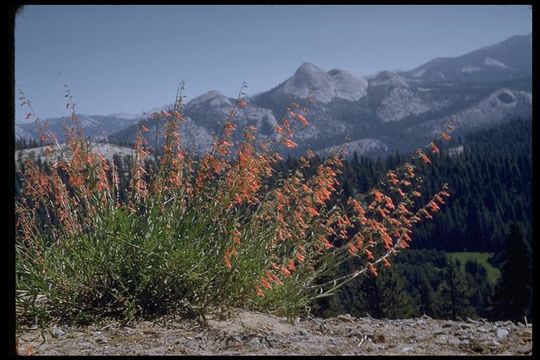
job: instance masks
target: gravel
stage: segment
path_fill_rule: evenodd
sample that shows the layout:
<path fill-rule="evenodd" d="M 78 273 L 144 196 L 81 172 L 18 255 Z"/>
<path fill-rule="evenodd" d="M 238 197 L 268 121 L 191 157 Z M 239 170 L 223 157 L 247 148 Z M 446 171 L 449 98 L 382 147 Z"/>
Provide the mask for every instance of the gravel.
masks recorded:
<path fill-rule="evenodd" d="M 297 319 L 291 322 L 284 318 L 252 311 L 235 310 L 229 319 L 222 320 L 209 318 L 205 324 L 172 316 L 153 321 L 142 321 L 123 326 L 114 322 L 84 327 L 51 326 L 45 329 L 31 328 L 20 328 L 17 334 L 19 354 L 48 355 L 468 355 L 532 355 L 532 325 L 517 325 L 510 322 L 464 321 L 437 320 L 425 316 L 421 318 L 395 320 L 367 318 L 356 318 L 348 314 L 326 319 L 315 318 Z"/>

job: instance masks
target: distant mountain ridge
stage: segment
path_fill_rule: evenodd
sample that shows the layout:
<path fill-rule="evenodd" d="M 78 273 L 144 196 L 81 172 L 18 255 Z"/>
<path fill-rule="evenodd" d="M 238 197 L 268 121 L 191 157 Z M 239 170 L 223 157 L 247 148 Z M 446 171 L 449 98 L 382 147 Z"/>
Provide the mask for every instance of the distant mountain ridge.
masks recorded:
<path fill-rule="evenodd" d="M 238 110 L 234 120 L 240 128 L 249 125 L 257 126 L 259 138 L 265 137 L 272 132 L 285 108 L 292 100 L 304 105 L 310 91 L 314 101 L 306 106 L 309 110 L 307 127 L 295 123 L 295 140 L 299 146 L 290 152 L 295 156 L 309 148 L 321 154 L 343 149 L 367 155 L 383 155 L 387 153 L 410 151 L 430 141 L 451 119 L 459 132 L 492 125 L 511 119 L 530 117 L 532 105 L 531 81 L 532 55 L 532 34 L 524 36 L 515 36 L 496 44 L 479 49 L 455 58 L 437 58 L 409 71 L 382 71 L 371 77 L 360 77 L 340 69 L 324 70 L 311 63 L 303 63 L 291 77 L 269 90 L 244 99 L 248 105 Z M 198 153 L 206 151 L 217 134 L 235 100 L 227 97 L 214 89 L 187 102 L 184 109 L 187 120 L 181 127 L 183 145 Z M 98 137 L 104 128 L 111 143 L 125 144 L 134 141 L 137 131 L 138 118 L 126 113 L 106 116 L 80 116 L 88 135 Z M 162 127 L 155 119 L 145 116 L 142 120 L 150 130 L 146 135 L 150 145 L 155 146 L 155 133 L 153 129 Z M 36 136 L 33 124 L 16 124 L 17 136 Z M 48 119 L 52 129 L 61 134 L 62 119 Z M 171 103 L 158 109 L 172 109 Z M 158 146 L 162 143 L 158 135 Z"/>
<path fill-rule="evenodd" d="M 481 48 L 458 57 L 450 58 L 436 58 L 412 70 L 405 72 L 404 75 L 413 77 L 438 81 L 489 81 L 506 80 L 524 77 L 531 76 L 532 72 L 532 33 L 525 35 L 519 35 L 513 36 L 499 43 Z"/>

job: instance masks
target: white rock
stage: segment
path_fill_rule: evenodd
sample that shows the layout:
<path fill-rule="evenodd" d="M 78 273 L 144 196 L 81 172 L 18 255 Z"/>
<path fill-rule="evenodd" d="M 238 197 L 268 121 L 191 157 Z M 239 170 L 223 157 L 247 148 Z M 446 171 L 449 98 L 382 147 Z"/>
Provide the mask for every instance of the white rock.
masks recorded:
<path fill-rule="evenodd" d="M 411 351 L 415 348 L 411 347 L 403 347 L 401 350 L 401 352 L 406 353 Z"/>
<path fill-rule="evenodd" d="M 496 333 L 497 338 L 502 339 L 506 338 L 509 334 L 509 331 L 505 329 L 501 328 L 497 328 Z"/>

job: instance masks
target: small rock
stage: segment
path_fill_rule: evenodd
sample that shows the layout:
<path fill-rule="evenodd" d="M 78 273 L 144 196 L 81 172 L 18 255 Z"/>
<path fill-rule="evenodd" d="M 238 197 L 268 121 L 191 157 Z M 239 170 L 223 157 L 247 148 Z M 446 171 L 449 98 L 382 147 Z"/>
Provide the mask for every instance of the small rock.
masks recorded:
<path fill-rule="evenodd" d="M 447 344 L 448 342 L 448 337 L 445 335 L 441 335 L 443 336 L 437 336 L 436 340 L 435 338 L 435 343 L 440 344 Z"/>
<path fill-rule="evenodd" d="M 257 337 L 252 338 L 249 342 L 249 345 L 253 347 L 257 347 L 261 345 L 260 339 Z"/>
<path fill-rule="evenodd" d="M 340 355 L 342 354 L 342 350 L 340 348 L 334 347 L 329 347 L 327 350 L 327 352 L 333 355 Z"/>
<path fill-rule="evenodd" d="M 353 317 L 349 314 L 341 314 L 337 316 L 337 320 L 338 319 L 342 321 L 349 322 L 353 321 Z"/>
<path fill-rule="evenodd" d="M 238 344 L 242 342 L 242 338 L 240 336 L 236 335 L 234 336 L 229 336 L 228 341 L 228 342 L 232 343 L 236 343 Z"/>
<path fill-rule="evenodd" d="M 296 335 L 300 335 L 304 336 L 309 334 L 308 333 L 306 330 L 302 329 L 298 329 L 295 333 Z"/>
<path fill-rule="evenodd" d="M 500 346 L 501 345 L 498 341 L 494 340 L 492 341 L 492 345 L 496 346 Z"/>
<path fill-rule="evenodd" d="M 473 352 L 482 353 L 484 350 L 483 346 L 478 342 L 476 341 L 471 341 L 469 345 L 470 348 Z"/>
<path fill-rule="evenodd" d="M 413 347 L 403 347 L 401 350 L 401 352 L 405 353 L 409 352 L 413 350 Z"/>
<path fill-rule="evenodd" d="M 527 354 L 531 352 L 532 352 L 532 347 L 529 343 L 529 345 L 522 345 L 520 346 L 516 349 L 518 353 L 523 354 Z"/>
<path fill-rule="evenodd" d="M 509 331 L 507 329 L 501 328 L 497 328 L 496 333 L 497 338 L 501 339 L 505 339 L 509 334 Z"/>
<path fill-rule="evenodd" d="M 52 330 L 51 331 L 52 336 L 55 338 L 61 337 L 65 335 L 65 331 L 64 331 L 56 326 L 53 326 Z"/>
<path fill-rule="evenodd" d="M 385 336 L 383 334 L 379 333 L 374 333 L 371 337 L 373 343 L 383 343 L 385 340 Z"/>

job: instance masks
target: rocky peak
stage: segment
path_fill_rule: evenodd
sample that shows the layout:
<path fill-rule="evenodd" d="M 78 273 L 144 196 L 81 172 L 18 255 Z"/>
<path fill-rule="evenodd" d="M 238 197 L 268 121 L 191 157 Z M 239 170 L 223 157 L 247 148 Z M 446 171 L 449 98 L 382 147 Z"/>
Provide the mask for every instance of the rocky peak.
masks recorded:
<path fill-rule="evenodd" d="M 189 101 L 186 105 L 186 107 L 193 107 L 199 105 L 218 107 L 227 106 L 231 106 L 232 104 L 229 98 L 220 92 L 215 90 L 211 90 Z"/>
<path fill-rule="evenodd" d="M 335 97 L 337 92 L 331 77 L 328 73 L 322 70 L 316 66 L 310 63 L 303 63 L 297 70 L 294 75 L 283 84 L 281 88 L 284 93 L 294 95 L 303 98 L 307 98 L 310 89 L 314 89 L 314 96 L 316 100 L 325 103 L 330 101 Z"/>
<path fill-rule="evenodd" d="M 336 88 L 337 92 L 337 97 L 343 98 L 348 100 L 355 101 L 366 95 L 368 86 L 368 82 L 364 79 L 355 76 L 346 71 L 338 69 L 333 69 L 327 72 L 331 77 Z"/>
<path fill-rule="evenodd" d="M 401 86 L 406 87 L 408 86 L 404 78 L 400 76 L 394 72 L 390 71 L 382 71 L 369 81 L 369 86 Z"/>

